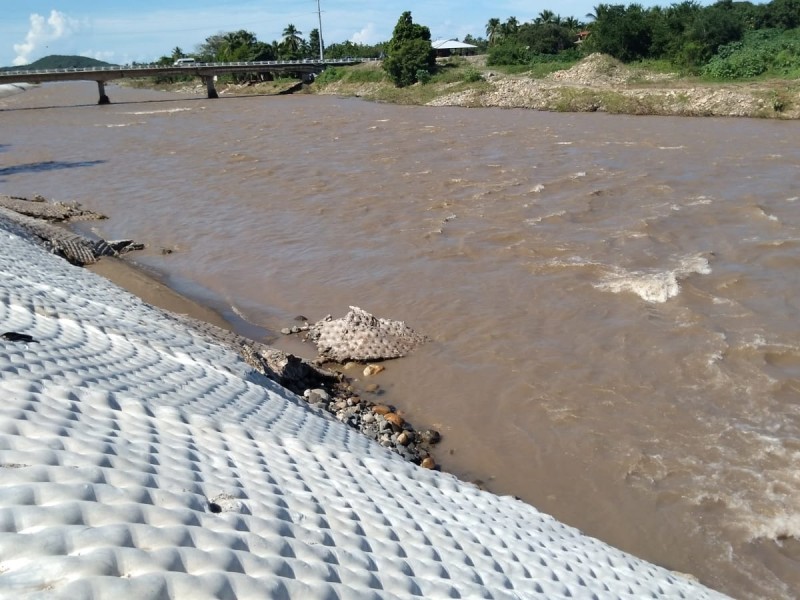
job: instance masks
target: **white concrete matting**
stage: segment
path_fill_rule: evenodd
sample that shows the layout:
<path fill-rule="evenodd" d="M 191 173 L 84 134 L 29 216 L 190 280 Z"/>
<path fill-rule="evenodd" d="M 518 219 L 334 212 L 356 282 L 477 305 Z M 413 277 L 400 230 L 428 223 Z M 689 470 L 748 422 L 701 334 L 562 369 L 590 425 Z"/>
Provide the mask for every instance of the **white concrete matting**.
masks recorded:
<path fill-rule="evenodd" d="M 309 409 L 302 400 L 253 371 L 234 351 L 210 341 L 99 277 L 66 263 L 0 226 L 0 442 L 0 598 L 126 599 L 285 598 L 709 598 L 722 597 L 694 582 L 614 549 L 512 498 L 485 493 L 449 475 L 416 467 L 332 418 Z"/>

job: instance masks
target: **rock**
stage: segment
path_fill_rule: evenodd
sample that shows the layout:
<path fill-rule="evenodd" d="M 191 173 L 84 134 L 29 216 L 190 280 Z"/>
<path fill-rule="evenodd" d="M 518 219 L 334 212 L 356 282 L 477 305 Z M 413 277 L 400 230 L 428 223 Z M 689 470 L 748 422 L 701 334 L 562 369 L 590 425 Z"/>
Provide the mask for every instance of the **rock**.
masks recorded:
<path fill-rule="evenodd" d="M 385 370 L 384 366 L 376 364 L 371 364 L 364 369 L 363 374 L 366 378 L 377 374 Z"/>
<path fill-rule="evenodd" d="M 397 436 L 396 443 L 402 446 L 407 446 L 411 441 L 411 437 L 409 436 L 407 432 L 403 431 Z"/>
<path fill-rule="evenodd" d="M 330 395 L 325 390 L 317 388 L 304 391 L 304 396 L 310 404 L 328 404 L 330 401 Z"/>
<path fill-rule="evenodd" d="M 433 469 L 437 466 L 433 458 L 429 456 L 427 456 L 420 463 L 423 468 L 429 469 Z"/>
<path fill-rule="evenodd" d="M 376 393 L 380 390 L 380 386 L 376 383 L 372 383 L 370 384 L 369 384 L 364 388 L 366 392 L 371 393 Z"/>
<path fill-rule="evenodd" d="M 441 436 L 439 432 L 435 430 L 425 430 L 419 434 L 422 443 L 431 445 L 435 445 L 441 441 Z"/>
<path fill-rule="evenodd" d="M 290 335 L 292 332 L 290 328 L 282 328 L 281 330 L 281 334 L 286 335 Z"/>
<path fill-rule="evenodd" d="M 387 406 L 383 405 L 374 405 L 371 410 L 374 414 L 379 415 L 385 415 L 391 412 L 392 412 L 391 408 Z"/>
<path fill-rule="evenodd" d="M 345 363 L 343 368 L 346 370 L 350 370 L 354 369 L 359 368 L 359 364 L 355 362 L 350 361 L 350 362 Z"/>
<path fill-rule="evenodd" d="M 394 427 L 398 429 L 402 429 L 402 428 L 405 423 L 404 419 L 396 413 L 391 412 L 384 415 L 384 418 Z"/>

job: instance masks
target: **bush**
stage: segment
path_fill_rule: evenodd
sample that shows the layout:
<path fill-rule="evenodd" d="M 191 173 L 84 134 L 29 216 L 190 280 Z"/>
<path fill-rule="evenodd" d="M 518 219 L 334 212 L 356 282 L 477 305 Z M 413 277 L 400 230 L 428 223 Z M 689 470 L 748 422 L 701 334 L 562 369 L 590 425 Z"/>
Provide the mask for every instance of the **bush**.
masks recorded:
<path fill-rule="evenodd" d="M 424 85 L 430 82 L 431 78 L 431 74 L 428 70 L 424 69 L 418 69 L 415 75 L 416 81 Z"/>
<path fill-rule="evenodd" d="M 345 72 L 345 68 L 329 67 L 315 77 L 315 82 L 323 85 L 332 83 L 341 80 L 344 76 Z"/>
<path fill-rule="evenodd" d="M 787 31 L 771 30 L 758 30 L 748 33 L 742 41 L 734 42 L 721 47 L 717 53 L 705 66 L 702 70 L 703 75 L 716 79 L 744 79 L 766 74 L 777 76 L 787 76 L 800 70 L 800 29 Z"/>
<path fill-rule="evenodd" d="M 487 58 L 487 66 L 506 65 L 523 65 L 528 64 L 530 57 L 530 52 L 526 47 L 513 40 L 509 40 L 490 46 Z"/>
<path fill-rule="evenodd" d="M 470 67 L 465 70 L 463 80 L 464 82 L 471 83 L 477 82 L 483 80 L 483 76 L 478 70 L 473 67 Z"/>

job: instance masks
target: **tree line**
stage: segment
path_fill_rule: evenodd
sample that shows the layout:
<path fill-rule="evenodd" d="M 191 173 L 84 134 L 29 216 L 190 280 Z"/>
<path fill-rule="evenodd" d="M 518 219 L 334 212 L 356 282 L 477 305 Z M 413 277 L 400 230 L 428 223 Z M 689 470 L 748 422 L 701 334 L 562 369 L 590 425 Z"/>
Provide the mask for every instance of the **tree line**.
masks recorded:
<path fill-rule="evenodd" d="M 179 47 L 175 47 L 170 54 L 160 57 L 158 64 L 171 64 L 177 59 L 190 57 L 200 62 L 239 62 L 312 59 L 320 56 L 320 44 L 319 29 L 311 29 L 307 40 L 303 35 L 292 23 L 284 28 L 281 40 L 275 40 L 270 43 L 259 41 L 254 33 L 244 30 L 216 34 L 207 38 L 192 52 L 188 54 Z M 384 50 L 385 44 L 367 45 L 347 41 L 342 43 L 336 43 L 324 48 L 324 56 L 331 59 L 352 57 L 371 58 L 378 58 Z"/>
<path fill-rule="evenodd" d="M 800 64 L 800 34 L 796 31 L 800 24 L 800 0 L 773 0 L 762 5 L 745 1 L 721 0 L 705 7 L 693 0 L 689 0 L 662 7 L 645 8 L 640 4 L 599 4 L 581 21 L 574 18 L 562 18 L 551 11 L 543 11 L 531 22 L 519 23 L 514 16 L 504 21 L 494 18 L 487 23 L 485 41 L 489 64 L 524 64 L 554 57 L 580 56 L 593 52 L 601 52 L 625 62 L 644 60 L 660 60 L 691 73 L 740 77 L 757 75 L 775 68 L 796 69 Z M 732 67 L 730 58 L 735 58 L 734 63 L 741 63 L 742 69 Z M 729 68 L 719 71 L 720 64 L 726 60 Z"/>
<path fill-rule="evenodd" d="M 644 8 L 641 4 L 597 4 L 583 20 L 573 17 L 564 18 L 550 10 L 543 10 L 530 22 L 521 22 L 513 16 L 506 19 L 490 18 L 485 28 L 485 37 L 468 35 L 462 41 L 475 45 L 478 52 L 486 52 L 488 65 L 525 65 L 551 61 L 574 61 L 590 53 L 600 52 L 625 62 L 648 60 L 663 61 L 686 72 L 722 78 L 752 77 L 765 73 L 800 76 L 800 0 L 773 0 L 762 5 L 746 1 L 720 0 L 706 7 L 694 0 L 686 0 L 663 7 Z M 406 11 L 400 17 L 389 41 L 372 45 L 356 44 L 349 41 L 324 46 L 324 58 L 383 58 L 383 69 L 397 86 L 404 86 L 427 81 L 437 69 L 429 28 L 413 22 L 410 12 Z M 246 30 L 212 35 L 198 46 L 190 56 L 201 62 L 292 60 L 319 57 L 321 42 L 318 29 L 312 29 L 307 40 L 292 23 L 283 30 L 281 39 L 266 44 Z M 177 46 L 169 56 L 163 56 L 159 61 L 165 65 L 188 56 Z"/>

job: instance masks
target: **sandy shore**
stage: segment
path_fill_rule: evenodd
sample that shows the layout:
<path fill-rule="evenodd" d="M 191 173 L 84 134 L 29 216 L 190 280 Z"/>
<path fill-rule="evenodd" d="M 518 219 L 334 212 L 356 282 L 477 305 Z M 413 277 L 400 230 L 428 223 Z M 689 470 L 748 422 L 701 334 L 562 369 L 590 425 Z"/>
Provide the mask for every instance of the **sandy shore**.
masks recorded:
<path fill-rule="evenodd" d="M 177 314 L 183 314 L 219 327 L 233 331 L 233 327 L 217 312 L 173 290 L 158 279 L 154 274 L 150 274 L 129 261 L 121 258 L 106 257 L 102 260 L 85 268 L 102 276 L 150 304 Z"/>
<path fill-rule="evenodd" d="M 448 475 L 410 464 L 257 373 L 236 352 L 85 269 L 72 266 L 14 232 L 0 227 L 0 394 L 0 569 L 0 596 L 19 598 L 406 598 L 490 597 L 494 598 L 627 597 L 720 597 L 697 583 L 607 546 L 512 498 L 494 496 Z M 129 272 L 122 277 L 131 282 L 139 277 Z M 144 281 L 149 294 L 159 287 Z"/>

